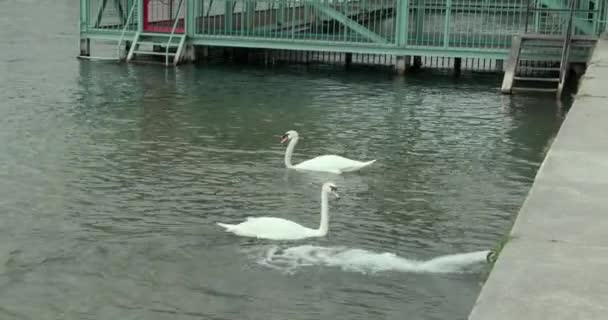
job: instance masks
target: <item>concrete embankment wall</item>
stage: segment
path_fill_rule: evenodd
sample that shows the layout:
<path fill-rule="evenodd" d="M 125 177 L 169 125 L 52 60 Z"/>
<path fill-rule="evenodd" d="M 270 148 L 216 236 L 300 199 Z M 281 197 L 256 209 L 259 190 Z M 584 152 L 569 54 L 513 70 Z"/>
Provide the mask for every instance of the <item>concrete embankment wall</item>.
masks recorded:
<path fill-rule="evenodd" d="M 468 320 L 581 320 L 608 319 L 608 34 L 597 43 L 588 68 L 582 79 L 577 96 L 540 168 L 529 194 L 518 215 L 508 240 L 486 282 Z"/>

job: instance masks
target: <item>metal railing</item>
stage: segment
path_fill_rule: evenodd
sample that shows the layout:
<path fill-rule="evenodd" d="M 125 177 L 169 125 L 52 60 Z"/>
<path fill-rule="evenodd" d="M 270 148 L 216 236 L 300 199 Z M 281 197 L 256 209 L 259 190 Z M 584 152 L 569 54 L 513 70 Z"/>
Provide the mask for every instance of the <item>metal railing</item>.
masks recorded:
<path fill-rule="evenodd" d="M 135 10 L 137 6 L 137 1 L 133 1 L 131 5 L 128 16 L 126 20 L 117 45 L 117 55 L 118 59 L 121 59 L 122 54 L 121 56 L 122 43 L 123 41 L 128 28 L 129 28 L 130 22 L 132 19 L 134 15 Z"/>
<path fill-rule="evenodd" d="M 85 30 L 88 31 L 114 31 L 114 32 L 126 30 L 127 31 L 137 31 L 139 20 L 139 15 L 136 14 L 129 18 L 131 12 L 130 8 L 133 8 L 136 4 L 138 0 L 81 0 L 81 5 L 85 5 L 86 10 L 80 14 L 86 14 L 85 18 L 80 20 L 86 21 Z"/>
<path fill-rule="evenodd" d="M 557 0 L 546 0 L 542 1 L 531 1 L 526 8 L 526 27 L 525 32 L 529 32 L 545 34 L 558 35 L 565 33 L 570 21 L 572 21 L 573 35 L 586 35 L 599 34 L 601 31 L 601 20 L 600 18 L 604 9 L 601 6 L 597 8 L 590 8 L 588 4 L 596 2 L 590 2 L 578 1 L 572 8 L 567 1 Z M 552 4 L 548 6 L 543 3 Z"/>
<path fill-rule="evenodd" d="M 379 0 L 330 2 L 325 1 L 277 0 L 259 0 L 255 1 L 243 0 L 234 1 L 228 0 L 207 0 L 197 2 L 197 12 L 194 31 L 198 35 L 266 38 L 271 39 L 296 40 L 312 40 L 332 42 L 379 42 L 392 41 L 394 26 L 390 19 L 394 19 L 397 0 Z"/>
<path fill-rule="evenodd" d="M 509 48 L 512 36 L 532 28 L 543 33 L 562 34 L 567 20 L 559 9 L 530 10 L 530 6 L 546 7 L 545 1 L 559 6 L 558 0 L 506 0 L 500 1 L 478 0 L 362 0 L 358 1 L 296 0 L 200 0 L 196 2 L 195 36 L 258 38 L 274 40 L 305 40 L 332 43 L 373 43 L 388 45 L 453 48 Z M 600 8 L 579 10 L 577 34 L 594 33 Z M 406 35 L 396 36 L 406 28 Z M 595 15 L 591 18 L 586 18 L 586 14 Z M 567 13 L 567 5 L 562 12 Z"/>
<path fill-rule="evenodd" d="M 197 39 L 229 39 L 233 41 L 279 41 L 283 43 L 312 43 L 329 46 L 360 45 L 393 48 L 408 48 L 452 50 L 472 49 L 481 50 L 507 50 L 511 45 L 512 37 L 527 31 L 548 34 L 562 34 L 567 26 L 567 0 L 183 0 L 177 16 L 187 7 L 184 28 L 190 37 Z M 129 8 L 128 4 L 139 0 L 81 0 L 87 4 L 86 31 L 137 31 L 142 19 L 139 14 L 131 21 L 124 14 L 124 8 Z M 608 0 L 580 0 L 574 18 L 573 29 L 575 35 L 597 35 L 607 28 L 605 20 L 608 15 Z M 177 17 L 170 32 L 175 33 Z"/>
<path fill-rule="evenodd" d="M 571 1 L 567 23 L 567 27 L 564 33 L 564 42 L 562 50 L 562 54 L 560 64 L 560 73 L 558 85 L 558 92 L 557 90 L 558 97 L 560 97 L 564 86 L 568 71 L 569 57 L 570 54 L 571 40 L 575 25 L 574 20 L 576 10 L 577 6 L 577 0 L 569 0 Z"/>
<path fill-rule="evenodd" d="M 184 5 L 184 0 L 179 0 L 177 11 L 175 15 L 173 26 L 168 40 L 167 42 L 165 56 L 165 65 L 169 64 L 168 60 L 169 58 L 169 50 L 171 46 L 173 37 L 174 37 L 180 18 L 181 20 L 181 15 Z M 174 59 L 179 59 L 179 56 L 180 52 L 181 46 L 177 51 L 175 56 Z"/>

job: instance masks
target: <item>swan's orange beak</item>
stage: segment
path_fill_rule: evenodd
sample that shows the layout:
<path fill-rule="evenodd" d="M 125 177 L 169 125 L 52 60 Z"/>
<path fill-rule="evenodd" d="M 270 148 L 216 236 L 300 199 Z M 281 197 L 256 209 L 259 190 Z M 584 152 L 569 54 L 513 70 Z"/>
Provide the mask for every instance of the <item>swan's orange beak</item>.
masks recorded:
<path fill-rule="evenodd" d="M 282 136 L 281 137 L 280 143 L 282 143 L 286 142 L 289 138 L 287 134 L 286 134 Z"/>

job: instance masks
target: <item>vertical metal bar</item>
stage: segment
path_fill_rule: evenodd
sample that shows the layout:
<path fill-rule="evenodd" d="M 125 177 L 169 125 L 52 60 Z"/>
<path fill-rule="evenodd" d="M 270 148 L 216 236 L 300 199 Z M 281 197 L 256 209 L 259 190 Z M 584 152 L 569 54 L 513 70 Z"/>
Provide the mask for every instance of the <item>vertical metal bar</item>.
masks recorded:
<path fill-rule="evenodd" d="M 435 44 L 436 33 L 436 29 L 430 22 L 431 19 L 435 17 L 435 0 L 423 0 L 426 6 L 427 1 L 429 5 L 428 13 L 425 9 L 425 13 L 422 19 L 423 29 L 427 31 L 428 36 L 423 39 L 423 44 L 428 46 L 429 45 L 434 46 Z"/>
<path fill-rule="evenodd" d="M 254 19 L 256 3 L 254 1 L 250 0 L 243 0 L 245 1 L 244 6 L 245 4 L 245 7 L 241 15 L 244 17 L 244 30 L 246 35 L 249 35 L 249 33 L 252 29 L 254 24 L 253 18 Z"/>
<path fill-rule="evenodd" d="M 304 24 L 308 24 L 310 19 L 309 19 L 311 7 L 309 6 L 307 1 L 304 1 L 303 4 L 303 19 L 302 23 Z M 303 34 L 303 37 L 305 37 L 305 34 Z"/>
<path fill-rule="evenodd" d="M 452 5 L 452 0 L 446 0 L 446 9 L 445 15 L 444 28 L 443 33 L 444 31 L 443 38 L 443 47 L 446 48 L 449 46 L 450 35 L 449 33 L 451 21 L 450 20 Z"/>
<path fill-rule="evenodd" d="M 440 43 L 441 39 L 438 40 L 439 37 L 441 37 L 442 33 L 441 25 L 440 27 L 439 25 L 437 29 L 433 28 L 433 27 L 430 21 L 427 21 L 427 23 L 429 27 L 429 29 L 432 29 L 436 30 L 433 32 L 433 45 L 440 45 Z M 438 9 L 436 9 L 437 13 L 441 15 L 442 11 L 440 8 Z M 439 0 L 436 0 L 435 3 L 435 4 L 437 8 L 439 4 Z"/>
<path fill-rule="evenodd" d="M 537 9 L 538 1 L 539 0 L 532 0 L 533 2 L 534 20 L 534 32 L 537 33 L 539 32 L 540 26 L 540 21 L 541 17 L 540 16 L 540 11 L 538 7 Z"/>
<path fill-rule="evenodd" d="M 343 26 L 342 35 L 342 41 L 346 42 L 347 40 L 347 28 Z M 353 8 L 352 1 L 350 1 L 347 3 L 347 7 L 349 3 L 351 8 L 351 11 Z M 348 16 L 348 12 L 347 14 L 348 9 L 348 7 L 345 11 L 346 16 Z M 359 39 L 355 39 L 356 42 Z"/>
<path fill-rule="evenodd" d="M 295 5 L 295 0 L 294 1 L 290 6 L 291 12 L 291 19 L 290 23 L 291 27 L 291 38 L 294 39 L 295 37 L 295 24 L 294 26 L 295 18 L 295 14 L 296 10 Z"/>
<path fill-rule="evenodd" d="M 604 31 L 607 32 L 608 32 L 608 0 L 604 0 L 603 2 L 602 0 L 603 5 L 604 15 L 603 19 L 604 25 Z"/>
<path fill-rule="evenodd" d="M 201 13 L 200 17 L 201 21 L 198 31 L 199 34 L 206 34 L 210 32 L 210 14 L 213 2 L 213 0 L 209 0 L 209 3 L 207 7 L 207 11 L 206 13 L 204 12 L 205 4 L 205 0 L 200 0 L 202 1 L 201 8 Z"/>
<path fill-rule="evenodd" d="M 423 24 L 424 4 L 424 0 L 417 0 L 417 7 L 415 11 L 415 32 L 414 37 L 415 37 L 414 41 L 415 45 L 420 45 L 422 34 L 423 36 Z"/>
<path fill-rule="evenodd" d="M 558 86 L 557 95 L 560 99 L 564 85 L 567 74 L 568 69 L 569 59 L 570 43 L 573 30 L 573 22 L 575 7 L 576 9 L 577 0 L 571 0 L 568 22 L 564 39 L 564 43 L 562 51 L 562 55 L 560 65 L 560 78 Z"/>
<path fill-rule="evenodd" d="M 279 25 L 283 25 L 285 21 L 284 22 L 285 16 L 285 1 L 287 0 L 278 0 L 279 2 L 278 6 L 277 19 L 277 24 Z"/>
<path fill-rule="evenodd" d="M 396 42 L 397 47 L 403 47 L 407 46 L 408 37 L 409 15 L 409 0 L 397 0 L 397 19 Z"/>
<path fill-rule="evenodd" d="M 226 0 L 225 3 L 224 20 L 224 24 L 225 34 L 231 34 L 232 32 L 233 18 L 233 7 L 234 1 L 230 0 Z"/>
<path fill-rule="evenodd" d="M 530 0 L 526 0 L 526 10 L 525 12 L 524 33 L 527 33 L 528 31 L 529 16 L 530 12 Z"/>
<path fill-rule="evenodd" d="M 88 9 L 89 1 L 91 0 L 80 0 L 80 33 L 81 35 L 88 30 L 89 12 L 89 7 Z"/>
<path fill-rule="evenodd" d="M 189 36 L 194 36 L 196 32 L 195 24 L 197 20 L 196 18 L 197 8 L 196 8 L 198 0 L 186 0 L 185 8 L 184 25 L 184 29 L 185 27 L 184 33 Z"/>
<path fill-rule="evenodd" d="M 144 6 L 144 0 L 135 0 L 137 1 L 138 11 L 138 32 L 142 32 L 144 29 L 144 25 L 147 24 L 148 20 L 147 14 L 148 12 L 147 4 L 148 0 Z"/>

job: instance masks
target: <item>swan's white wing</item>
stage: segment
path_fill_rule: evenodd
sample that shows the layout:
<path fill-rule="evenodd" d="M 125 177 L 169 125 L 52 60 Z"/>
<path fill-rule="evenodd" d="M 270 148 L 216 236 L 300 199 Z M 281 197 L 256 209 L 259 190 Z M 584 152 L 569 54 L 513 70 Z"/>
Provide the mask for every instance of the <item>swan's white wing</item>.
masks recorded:
<path fill-rule="evenodd" d="M 358 169 L 370 164 L 373 163 L 374 160 L 370 162 L 363 162 L 349 159 L 341 156 L 333 155 L 324 155 L 313 158 L 300 163 L 294 166 L 294 168 L 299 169 L 317 171 L 335 172 L 337 173 L 357 170 Z"/>
<path fill-rule="evenodd" d="M 299 239 L 312 236 L 315 230 L 304 227 L 292 221 L 273 217 L 249 217 L 246 221 L 234 226 L 231 231 L 238 235 L 278 240 Z"/>

